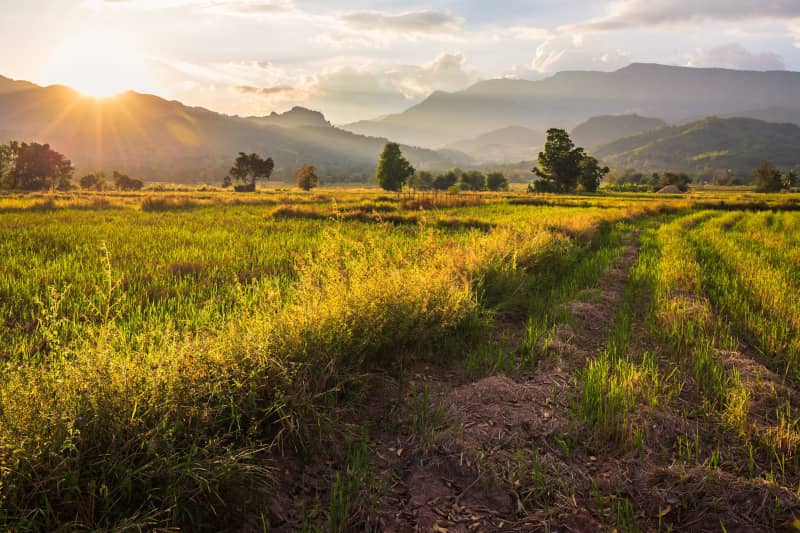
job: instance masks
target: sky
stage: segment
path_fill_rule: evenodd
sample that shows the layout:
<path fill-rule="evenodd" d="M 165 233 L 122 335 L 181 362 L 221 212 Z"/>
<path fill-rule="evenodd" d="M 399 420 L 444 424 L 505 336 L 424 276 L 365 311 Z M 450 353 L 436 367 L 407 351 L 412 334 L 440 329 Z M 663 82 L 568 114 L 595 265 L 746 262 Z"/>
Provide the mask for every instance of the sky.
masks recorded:
<path fill-rule="evenodd" d="M 500 77 L 538 79 L 563 70 L 615 70 L 633 62 L 653 62 L 673 65 L 761 70 L 800 70 L 800 0 L 445 0 L 431 3 L 405 0 L 0 0 L 0 75 L 45 85 L 65 84 L 91 95 L 106 96 L 129 88 L 229 114 L 247 116 L 281 112 L 298 105 L 322 111 L 334 123 L 341 124 L 403 111 L 436 90 L 457 91 L 483 79 Z"/>

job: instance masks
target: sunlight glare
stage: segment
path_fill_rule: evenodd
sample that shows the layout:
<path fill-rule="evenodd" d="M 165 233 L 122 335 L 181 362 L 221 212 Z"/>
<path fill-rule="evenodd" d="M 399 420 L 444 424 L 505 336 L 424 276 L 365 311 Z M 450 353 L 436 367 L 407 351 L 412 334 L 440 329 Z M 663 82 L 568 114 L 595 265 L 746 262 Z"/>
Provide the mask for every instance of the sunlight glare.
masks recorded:
<path fill-rule="evenodd" d="M 153 92 L 153 78 L 144 56 L 134 43 L 120 35 L 108 32 L 87 32 L 73 36 L 62 43 L 54 51 L 46 71 L 48 77 L 52 82 L 69 86 L 85 95 L 100 98 L 109 97 L 130 90 L 145 92 Z"/>

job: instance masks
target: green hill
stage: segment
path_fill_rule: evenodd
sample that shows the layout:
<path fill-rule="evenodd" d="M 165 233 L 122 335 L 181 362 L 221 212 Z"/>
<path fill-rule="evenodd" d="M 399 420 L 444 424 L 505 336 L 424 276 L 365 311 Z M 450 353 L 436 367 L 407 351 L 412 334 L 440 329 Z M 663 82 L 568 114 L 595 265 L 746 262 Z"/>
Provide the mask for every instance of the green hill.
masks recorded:
<path fill-rule="evenodd" d="M 593 151 L 594 155 L 613 168 L 622 169 L 633 169 L 650 172 L 670 170 L 692 173 L 697 173 L 712 169 L 731 170 L 734 174 L 748 178 L 753 170 L 762 160 L 768 160 L 779 167 L 792 168 L 800 164 L 800 127 L 793 124 L 780 124 L 745 118 L 707 118 L 698 121 L 676 126 L 667 127 L 618 140 L 599 147 Z"/>
<path fill-rule="evenodd" d="M 575 144 L 587 148 L 594 147 L 626 137 L 665 127 L 667 123 L 661 119 L 644 117 L 634 114 L 626 115 L 607 115 L 594 117 L 572 129 L 571 136 Z"/>

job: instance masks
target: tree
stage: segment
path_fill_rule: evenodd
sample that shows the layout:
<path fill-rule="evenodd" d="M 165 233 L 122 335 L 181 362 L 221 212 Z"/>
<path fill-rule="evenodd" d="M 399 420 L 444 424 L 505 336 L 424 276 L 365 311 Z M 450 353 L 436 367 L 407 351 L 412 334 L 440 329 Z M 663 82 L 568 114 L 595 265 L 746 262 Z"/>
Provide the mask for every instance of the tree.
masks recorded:
<path fill-rule="evenodd" d="M 784 185 L 782 172 L 775 168 L 767 161 L 763 161 L 754 171 L 756 191 L 766 193 L 773 192 L 777 192 L 783 189 Z"/>
<path fill-rule="evenodd" d="M 462 173 L 460 181 L 461 189 L 471 191 L 480 191 L 486 189 L 486 178 L 480 171 L 468 171 L 463 173 Z"/>
<path fill-rule="evenodd" d="M 488 174 L 486 178 L 486 182 L 488 190 L 493 191 L 507 191 L 509 188 L 509 184 L 508 180 L 505 175 L 499 172 L 493 172 Z"/>
<path fill-rule="evenodd" d="M 112 178 L 116 188 L 122 191 L 134 191 L 141 190 L 144 185 L 142 181 L 138 179 L 134 179 L 124 174 L 114 171 Z"/>
<path fill-rule="evenodd" d="M 73 170 L 72 163 L 61 154 L 51 149 L 48 144 L 24 143 L 11 142 L 4 150 L 5 163 L 10 169 L 4 183 L 8 188 L 26 190 L 68 189 L 71 185 Z"/>
<path fill-rule="evenodd" d="M 0 188 L 9 189 L 13 188 L 11 181 L 11 175 L 14 164 L 14 154 L 10 145 L 0 145 Z"/>
<path fill-rule="evenodd" d="M 668 172 L 664 172 L 658 180 L 658 184 L 656 190 L 669 186 L 676 186 L 680 191 L 684 192 L 688 191 L 691 179 L 686 173 Z M 654 179 L 656 179 L 658 175 L 654 173 Z"/>
<path fill-rule="evenodd" d="M 303 190 L 308 191 L 317 186 L 319 181 L 314 166 L 310 165 L 303 165 L 296 170 L 296 182 L 298 187 Z"/>
<path fill-rule="evenodd" d="M 532 170 L 535 175 L 551 184 L 547 187 L 559 192 L 570 192 L 575 190 L 581 173 L 580 163 L 584 157 L 584 150 L 576 147 L 565 130 L 553 128 L 547 131 L 547 139 L 544 150 L 538 157 L 538 166 Z"/>
<path fill-rule="evenodd" d="M 463 172 L 459 169 L 453 169 L 449 171 L 436 177 L 433 182 L 433 189 L 444 191 L 455 185 L 459 180 L 460 176 Z"/>
<path fill-rule="evenodd" d="M 105 175 L 101 172 L 90 174 L 84 176 L 79 179 L 79 184 L 82 189 L 90 190 L 101 191 L 105 190 L 106 186 L 106 182 Z"/>
<path fill-rule="evenodd" d="M 237 188 L 237 191 L 255 191 L 256 180 L 261 179 L 269 179 L 274 169 L 274 162 L 271 157 L 264 159 L 255 153 L 247 154 L 240 152 L 236 160 L 234 165 L 229 172 L 232 177 L 238 181 L 243 182 L 245 186 Z"/>
<path fill-rule="evenodd" d="M 223 188 L 227 188 L 231 187 L 232 183 L 232 179 L 230 175 L 226 175 L 223 180 L 222 186 Z"/>
<path fill-rule="evenodd" d="M 609 167 L 600 167 L 597 159 L 588 155 L 583 157 L 579 165 L 580 171 L 579 181 L 582 189 L 587 192 L 597 192 L 602 178 L 610 172 Z"/>
<path fill-rule="evenodd" d="M 386 145 L 380 159 L 376 173 L 376 177 L 379 184 L 384 190 L 393 191 L 400 191 L 402 187 L 415 172 L 414 168 L 403 155 L 397 143 L 389 142 Z"/>
<path fill-rule="evenodd" d="M 431 172 L 425 171 L 419 171 L 412 176 L 409 181 L 409 185 L 415 189 L 422 190 L 429 190 L 433 188 L 434 178 Z"/>
<path fill-rule="evenodd" d="M 798 177 L 798 173 L 794 171 L 789 171 L 784 175 L 784 179 L 783 188 L 787 190 L 790 190 L 799 186 L 800 186 L 800 177 Z"/>

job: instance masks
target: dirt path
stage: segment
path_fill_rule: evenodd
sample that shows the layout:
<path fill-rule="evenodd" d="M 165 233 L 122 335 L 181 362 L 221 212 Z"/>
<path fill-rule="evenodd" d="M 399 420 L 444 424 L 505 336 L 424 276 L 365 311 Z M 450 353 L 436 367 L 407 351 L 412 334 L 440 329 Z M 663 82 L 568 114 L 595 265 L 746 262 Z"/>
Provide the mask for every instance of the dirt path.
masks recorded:
<path fill-rule="evenodd" d="M 543 348 L 548 352 L 532 378 L 520 380 L 511 376 L 497 375 L 466 384 L 463 375 L 430 367 L 416 368 L 408 388 L 414 392 L 426 387 L 430 395 L 430 409 L 440 409 L 442 424 L 423 439 L 411 432 L 379 443 L 374 466 L 384 491 L 375 509 L 383 531 L 529 531 L 546 527 L 546 523 L 559 523 L 564 531 L 587 531 L 601 526 L 587 510 L 586 495 L 591 494 L 592 478 L 615 465 L 602 465 L 583 448 L 574 446 L 574 424 L 569 407 L 576 393 L 574 373 L 602 347 L 623 297 L 629 271 L 639 254 L 633 233 L 621 257 L 602 275 L 596 288 L 584 291 L 566 305 L 572 319 L 556 328 L 556 334 Z M 414 403 L 413 399 L 405 398 L 406 406 Z"/>

